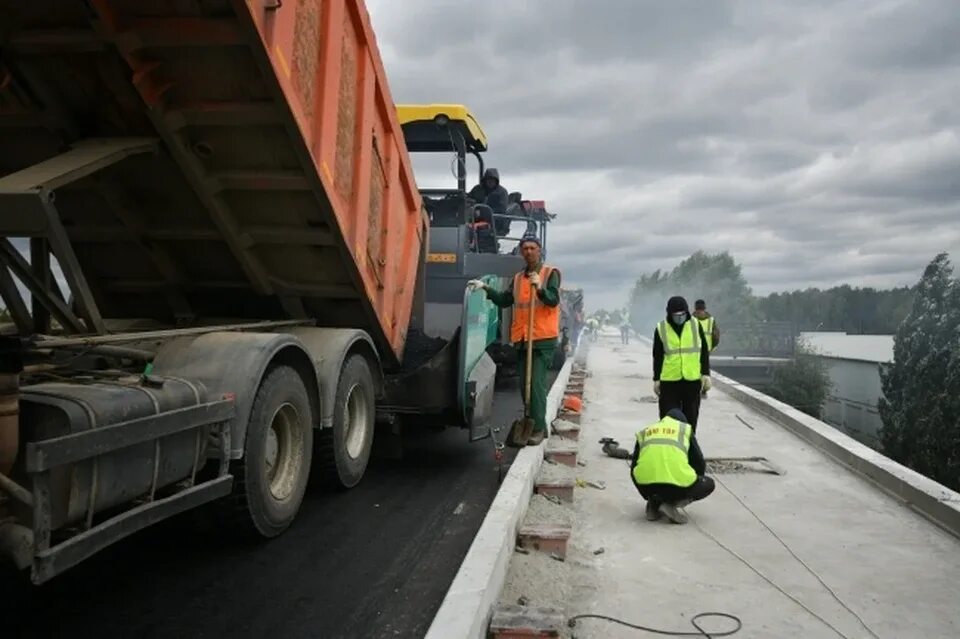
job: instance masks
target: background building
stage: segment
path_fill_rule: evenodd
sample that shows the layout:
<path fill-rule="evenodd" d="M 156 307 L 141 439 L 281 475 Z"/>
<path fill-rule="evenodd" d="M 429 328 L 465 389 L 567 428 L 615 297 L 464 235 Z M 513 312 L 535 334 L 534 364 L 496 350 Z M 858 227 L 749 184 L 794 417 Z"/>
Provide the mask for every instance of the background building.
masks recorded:
<path fill-rule="evenodd" d="M 867 445 L 879 449 L 879 433 L 882 423 L 877 406 L 882 393 L 880 374 L 881 365 L 893 361 L 893 335 L 848 335 L 842 332 L 803 332 L 799 338 L 816 353 L 826 364 L 832 385 L 823 412 L 822 420 L 835 426 L 850 436 Z"/>

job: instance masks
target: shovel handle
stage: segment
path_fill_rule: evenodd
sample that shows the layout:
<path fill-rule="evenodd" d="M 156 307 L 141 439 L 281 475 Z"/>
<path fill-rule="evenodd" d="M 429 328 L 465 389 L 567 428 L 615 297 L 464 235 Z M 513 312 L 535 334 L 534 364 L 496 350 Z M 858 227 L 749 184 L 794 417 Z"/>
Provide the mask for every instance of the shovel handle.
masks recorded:
<path fill-rule="evenodd" d="M 528 313 L 528 321 L 526 347 L 525 396 L 525 418 L 530 416 L 532 377 L 532 353 L 534 322 L 534 316 L 536 308 L 537 299 L 536 292 L 536 286 L 531 283 L 531 302 Z"/>

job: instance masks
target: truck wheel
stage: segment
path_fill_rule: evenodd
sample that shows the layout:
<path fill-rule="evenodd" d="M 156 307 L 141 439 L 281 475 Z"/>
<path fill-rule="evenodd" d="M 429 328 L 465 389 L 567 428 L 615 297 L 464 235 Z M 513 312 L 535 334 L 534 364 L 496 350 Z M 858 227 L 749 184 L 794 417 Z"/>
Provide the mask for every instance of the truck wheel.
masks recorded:
<path fill-rule="evenodd" d="M 373 378 L 366 359 L 362 355 L 355 354 L 348 357 L 341 370 L 336 391 L 333 427 L 318 432 L 318 469 L 322 476 L 321 480 L 325 485 L 351 489 L 361 480 L 368 464 L 373 441 L 375 422 L 375 391 Z"/>
<path fill-rule="evenodd" d="M 313 418 L 307 391 L 301 376 L 290 366 L 279 366 L 269 371 L 261 383 L 254 400 L 246 435 L 243 459 L 231 466 L 231 471 L 235 478 L 234 489 L 234 513 L 241 521 L 241 527 L 248 533 L 268 538 L 277 536 L 289 527 L 301 506 L 309 476 L 313 450 Z"/>

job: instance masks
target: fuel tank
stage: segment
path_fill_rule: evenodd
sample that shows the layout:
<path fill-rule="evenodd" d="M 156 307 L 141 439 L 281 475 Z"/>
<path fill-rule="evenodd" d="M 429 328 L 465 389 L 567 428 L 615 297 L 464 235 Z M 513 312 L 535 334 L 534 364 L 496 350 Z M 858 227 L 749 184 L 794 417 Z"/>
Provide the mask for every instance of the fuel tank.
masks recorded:
<path fill-rule="evenodd" d="M 81 521 L 87 514 L 93 493 L 93 511 L 97 513 L 132 500 L 148 496 L 152 489 L 161 489 L 191 476 L 195 458 L 202 464 L 205 456 L 209 429 L 179 433 L 100 455 L 95 458 L 50 469 L 51 503 L 51 526 L 52 530 Z M 22 387 L 20 401 L 20 460 L 25 444 L 112 425 L 206 402 L 206 390 L 199 384 L 181 379 L 152 377 L 148 386 L 136 376 L 123 380 L 91 379 L 82 384 L 72 377 L 70 383 L 51 382 Z M 30 485 L 20 461 L 14 469 L 14 475 L 26 485 Z"/>

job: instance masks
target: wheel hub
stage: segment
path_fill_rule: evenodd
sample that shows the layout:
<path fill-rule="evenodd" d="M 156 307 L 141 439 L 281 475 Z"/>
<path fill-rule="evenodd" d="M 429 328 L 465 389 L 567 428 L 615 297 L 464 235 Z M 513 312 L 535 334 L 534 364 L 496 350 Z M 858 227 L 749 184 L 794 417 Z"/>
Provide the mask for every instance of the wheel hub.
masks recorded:
<path fill-rule="evenodd" d="M 305 428 L 308 428 L 297 409 L 291 403 L 285 403 L 276 410 L 267 433 L 264 460 L 265 474 L 271 495 L 280 502 L 290 498 L 294 491 L 302 468 L 304 457 Z"/>
<path fill-rule="evenodd" d="M 346 438 L 346 451 L 351 458 L 356 459 L 360 457 L 366 445 L 370 430 L 370 412 L 364 389 L 359 384 L 353 386 L 349 391 L 346 404 L 346 422 L 347 427 Z"/>

